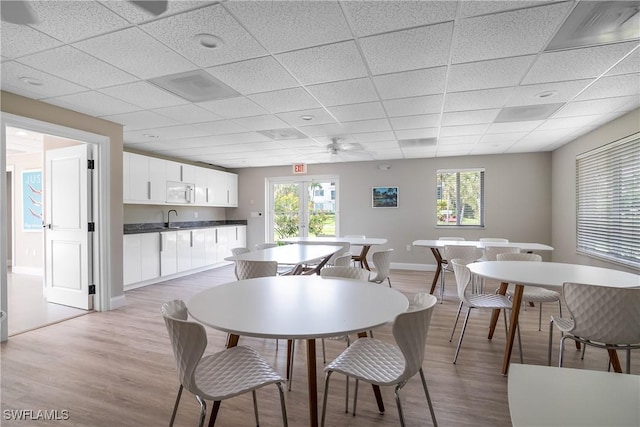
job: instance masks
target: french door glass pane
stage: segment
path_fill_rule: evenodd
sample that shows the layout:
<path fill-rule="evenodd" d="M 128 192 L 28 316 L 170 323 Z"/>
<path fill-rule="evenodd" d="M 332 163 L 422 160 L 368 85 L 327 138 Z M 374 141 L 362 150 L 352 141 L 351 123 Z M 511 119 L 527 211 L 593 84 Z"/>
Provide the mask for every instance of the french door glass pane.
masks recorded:
<path fill-rule="evenodd" d="M 308 187 L 308 236 L 336 236 L 336 199 L 335 182 L 311 182 Z"/>
<path fill-rule="evenodd" d="M 273 224 L 273 241 L 277 242 L 283 238 L 300 236 L 300 183 L 292 183 L 273 183 L 273 190 L 274 213 Z"/>

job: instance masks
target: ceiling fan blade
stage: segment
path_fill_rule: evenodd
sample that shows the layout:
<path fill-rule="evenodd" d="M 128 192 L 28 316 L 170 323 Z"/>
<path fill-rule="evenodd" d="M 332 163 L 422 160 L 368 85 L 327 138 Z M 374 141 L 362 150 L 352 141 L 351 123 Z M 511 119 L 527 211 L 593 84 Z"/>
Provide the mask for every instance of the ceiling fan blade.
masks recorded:
<path fill-rule="evenodd" d="M 3 21 L 20 25 L 34 24 L 38 23 L 38 20 L 30 5 L 25 1 L 0 1 L 0 13 Z"/>
<path fill-rule="evenodd" d="M 129 0 L 134 4 L 139 7 L 151 13 L 156 16 L 162 14 L 167 10 L 168 4 L 167 0 L 162 1 L 148 0 L 139 0 L 137 1 L 133 0 Z"/>

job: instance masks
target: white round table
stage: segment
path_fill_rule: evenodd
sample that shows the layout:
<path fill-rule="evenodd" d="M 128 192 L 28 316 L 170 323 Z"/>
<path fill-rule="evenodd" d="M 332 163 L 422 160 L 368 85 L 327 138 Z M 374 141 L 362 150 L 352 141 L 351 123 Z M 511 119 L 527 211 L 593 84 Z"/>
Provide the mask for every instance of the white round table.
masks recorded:
<path fill-rule="evenodd" d="M 486 278 L 502 281 L 500 292 L 504 294 L 508 283 L 516 284 L 512 301 L 513 305 L 502 369 L 503 376 L 507 374 L 516 330 L 524 285 L 531 285 L 561 291 L 563 283 L 567 282 L 582 283 L 586 285 L 596 285 L 616 287 L 640 287 L 640 275 L 630 273 L 618 270 L 583 265 L 547 262 L 507 261 L 487 261 L 467 264 L 472 274 Z M 490 339 L 498 316 L 494 313 L 489 334 Z"/>
<path fill-rule="evenodd" d="M 237 344 L 237 336 L 246 336 L 281 339 L 307 339 L 307 361 L 310 425 L 316 427 L 318 423 L 315 339 L 352 333 L 359 333 L 387 323 L 408 308 L 408 300 L 402 293 L 388 287 L 361 281 L 315 276 L 277 276 L 237 281 L 210 288 L 193 296 L 187 304 L 189 314 L 201 323 L 231 334 L 230 345 Z"/>

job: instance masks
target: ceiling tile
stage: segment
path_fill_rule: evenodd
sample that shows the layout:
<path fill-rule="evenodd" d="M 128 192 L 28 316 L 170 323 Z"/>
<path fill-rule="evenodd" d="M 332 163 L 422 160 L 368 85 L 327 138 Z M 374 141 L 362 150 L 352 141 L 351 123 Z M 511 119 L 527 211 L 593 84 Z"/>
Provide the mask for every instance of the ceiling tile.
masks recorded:
<path fill-rule="evenodd" d="M 453 23 L 444 23 L 374 36 L 359 39 L 366 60 L 373 75 L 441 66 L 447 64 L 449 60 L 449 52 L 453 27 Z"/>
<path fill-rule="evenodd" d="M 258 130 L 279 129 L 288 128 L 289 126 L 283 121 L 274 115 L 265 115 L 261 116 L 256 116 L 239 118 L 235 118 L 233 122 L 249 130 L 253 130 L 258 131 Z"/>
<path fill-rule="evenodd" d="M 336 123 L 330 123 L 326 124 L 323 124 L 307 126 L 300 126 L 299 130 L 305 134 L 310 137 L 317 137 L 335 135 L 339 135 L 347 132 L 344 126 L 340 124 Z M 351 125 L 358 122 L 352 122 L 348 124 Z"/>
<path fill-rule="evenodd" d="M 309 93 L 302 88 L 297 87 L 295 88 L 285 89 L 272 92 L 260 93 L 247 96 L 252 100 L 263 107 L 268 111 L 272 113 L 280 113 L 313 108 L 321 106 Z"/>
<path fill-rule="evenodd" d="M 136 106 L 95 91 L 89 91 L 75 94 L 66 95 L 48 99 L 45 102 L 94 116 L 98 117 L 131 112 L 140 110 L 140 107 Z"/>
<path fill-rule="evenodd" d="M 357 36 L 361 37 L 374 34 L 398 30 L 454 20 L 456 11 L 456 2 L 397 1 L 386 2 L 380 1 L 345 1 L 341 3 L 346 11 Z"/>
<path fill-rule="evenodd" d="M 594 80 L 589 79 L 581 80 L 552 83 L 547 83 L 532 85 L 523 85 L 516 88 L 515 92 L 507 104 L 506 107 L 531 105 L 563 102 L 566 102 L 572 99 L 590 83 Z M 550 96 L 543 96 L 550 93 Z"/>
<path fill-rule="evenodd" d="M 484 0 L 482 1 L 468 1 L 460 2 L 460 17 L 464 18 L 474 16 L 490 14 L 510 10 L 535 6 L 539 6 L 542 2 L 539 0 L 528 0 L 508 1 L 500 0 L 496 1 L 492 0 Z M 564 0 L 551 0 L 548 2 L 557 1 L 566 1 Z"/>
<path fill-rule="evenodd" d="M 485 61 L 463 64 L 458 64 L 450 66 L 449 80 L 447 86 L 447 92 L 453 92 L 504 87 L 509 87 L 518 85 L 533 62 L 536 56 L 525 56 L 512 58 Z"/>
<path fill-rule="evenodd" d="M 230 120 L 216 120 L 203 123 L 200 123 L 193 125 L 204 131 L 209 135 L 214 136 L 218 135 L 233 134 L 237 133 L 237 134 L 246 132 L 247 129 Z"/>
<path fill-rule="evenodd" d="M 219 4 L 172 16 L 142 25 L 140 28 L 172 48 L 194 63 L 202 67 L 207 67 L 255 57 L 265 55 L 267 51 Z M 201 34 L 213 35 L 221 41 L 216 48 L 204 48 L 196 36 Z"/>
<path fill-rule="evenodd" d="M 449 144 L 447 145 L 440 145 L 437 147 L 436 156 L 439 157 L 461 156 L 465 156 L 469 154 L 471 150 L 475 148 L 475 144 Z"/>
<path fill-rule="evenodd" d="M 417 147 L 401 148 L 404 158 L 408 159 L 415 158 L 424 158 L 435 157 L 438 150 L 438 148 L 434 146 L 435 147 Z"/>
<path fill-rule="evenodd" d="M 425 96 L 382 101 L 389 116 L 390 117 L 408 116 L 437 113 L 440 113 L 443 100 L 443 95 L 429 95 L 431 96 Z"/>
<path fill-rule="evenodd" d="M 552 118 L 557 118 L 583 116 L 591 114 L 604 114 L 608 112 L 629 111 L 638 107 L 638 103 L 640 103 L 640 96 L 625 96 L 627 97 L 606 98 L 582 101 L 577 101 L 567 104 L 554 114 Z"/>
<path fill-rule="evenodd" d="M 615 75 L 637 73 L 640 69 L 640 46 L 634 50 L 624 59 L 610 70 L 607 72 L 607 76 L 611 76 Z"/>
<path fill-rule="evenodd" d="M 212 138 L 212 142 L 219 144 L 242 144 L 260 142 L 274 142 L 267 137 L 263 135 L 256 132 L 244 132 L 240 133 L 237 133 L 221 135 Z"/>
<path fill-rule="evenodd" d="M 167 107 L 185 104 L 189 102 L 184 99 L 170 93 L 144 81 L 139 81 L 102 89 L 98 92 L 100 92 L 134 105 L 137 105 L 145 109 L 150 109 L 158 107 Z"/>
<path fill-rule="evenodd" d="M 174 146 L 179 147 L 179 146 L 176 142 L 177 140 L 192 137 L 206 136 L 206 132 L 190 124 L 178 125 L 153 128 L 153 134 L 158 136 L 157 141 L 166 141 L 168 140 L 174 144 Z"/>
<path fill-rule="evenodd" d="M 601 78 L 575 98 L 577 100 L 584 100 L 622 96 L 640 95 L 640 73 L 634 73 L 636 74 L 631 74 L 608 77 Z"/>
<path fill-rule="evenodd" d="M 0 48 L 3 57 L 9 58 L 13 58 L 37 52 L 58 46 L 62 44 L 59 40 L 54 39 L 54 38 L 33 29 L 25 25 L 14 24 L 3 21 L 0 27 Z"/>
<path fill-rule="evenodd" d="M 277 59 L 303 84 L 323 83 L 341 80 L 345 80 L 367 76 L 367 71 L 354 41 L 345 42 L 311 48 L 277 55 Z"/>
<path fill-rule="evenodd" d="M 321 104 L 325 106 L 333 106 L 369 102 L 378 100 L 378 96 L 372 83 L 369 78 L 362 78 L 360 79 L 355 79 L 307 86 L 307 90 L 318 99 Z"/>
<path fill-rule="evenodd" d="M 235 97 L 226 99 L 211 101 L 196 103 L 201 107 L 206 109 L 224 118 L 232 118 L 254 116 L 267 114 L 268 112 L 263 108 L 259 106 L 249 99 L 242 97 Z"/>
<path fill-rule="evenodd" d="M 449 93 L 445 94 L 444 111 L 448 112 L 453 111 L 459 111 L 480 109 L 501 108 L 505 105 L 514 92 L 514 87 L 507 88 L 491 89 L 473 91 Z"/>
<path fill-rule="evenodd" d="M 372 77 L 374 82 L 382 99 L 387 99 L 402 98 L 423 95 L 439 94 L 444 92 L 447 67 L 437 67 L 428 69 L 416 70 L 376 76 Z"/>
<path fill-rule="evenodd" d="M 365 120 L 343 123 L 344 129 L 345 130 L 350 133 L 361 133 L 370 132 L 387 131 L 392 129 L 387 119 L 375 119 L 373 120 Z"/>
<path fill-rule="evenodd" d="M 352 38 L 350 31 L 340 7 L 336 1 L 306 2 L 298 1 L 246 2 L 239 2 L 227 2 L 223 5 L 229 9 L 248 30 L 272 53 L 276 53 L 318 45 L 332 43 Z"/>
<path fill-rule="evenodd" d="M 396 136 L 398 140 L 411 139 L 430 138 L 434 138 L 438 136 L 438 128 L 424 128 L 422 129 L 417 129 L 403 130 L 395 131 Z"/>
<path fill-rule="evenodd" d="M 127 21 L 98 2 L 80 1 L 34 1 L 29 3 L 37 17 L 41 17 L 38 23 L 30 25 L 34 28 L 57 39 L 67 43 L 76 41 L 99 34 L 123 28 L 129 25 Z"/>
<path fill-rule="evenodd" d="M 138 80 L 137 78 L 119 69 L 88 54 L 70 46 L 62 46 L 47 51 L 20 58 L 19 62 L 32 67 L 87 87 L 87 88 L 96 89 L 131 82 Z"/>
<path fill-rule="evenodd" d="M 572 128 L 581 128 L 592 129 L 610 121 L 620 115 L 612 112 L 606 114 L 595 114 L 577 117 L 571 117 L 560 119 L 551 119 L 547 120 L 536 129 L 540 130 L 548 130 Z"/>
<path fill-rule="evenodd" d="M 466 144 L 474 144 L 478 143 L 481 137 L 480 135 L 464 135 L 460 136 L 440 137 L 438 140 L 438 148 L 449 145 Z"/>
<path fill-rule="evenodd" d="M 398 117 L 391 117 L 389 120 L 393 129 L 398 130 L 422 128 L 437 127 L 440 122 L 440 114 L 427 114 L 425 115 L 404 116 Z"/>
<path fill-rule="evenodd" d="M 259 58 L 214 67 L 206 69 L 208 72 L 226 84 L 243 94 L 248 94 L 273 91 L 298 86 L 297 81 L 271 56 Z"/>
<path fill-rule="evenodd" d="M 183 105 L 180 105 L 169 107 L 154 109 L 152 111 L 181 123 L 194 123 L 205 122 L 213 120 L 217 120 L 221 118 L 215 114 L 200 107 L 194 104 L 187 104 Z"/>
<path fill-rule="evenodd" d="M 448 127 L 444 126 L 440 128 L 440 137 L 462 136 L 469 135 L 481 135 L 485 133 L 490 126 L 487 124 L 483 124 L 479 125 L 468 125 Z"/>
<path fill-rule="evenodd" d="M 466 19 L 462 20 L 457 27 L 456 37 L 454 38 L 452 62 L 457 63 L 524 55 L 535 54 L 543 49 L 571 9 L 571 3 L 562 3 Z"/>
<path fill-rule="evenodd" d="M 188 71 L 196 69 L 194 65 L 156 40 L 137 28 L 130 28 L 73 44 L 75 47 L 140 78 L 145 79 Z"/>
<path fill-rule="evenodd" d="M 525 137 L 529 132 L 515 132 L 513 133 L 491 134 L 487 134 L 481 137 L 479 141 L 480 144 L 493 144 L 514 143 Z"/>
<path fill-rule="evenodd" d="M 501 154 L 507 151 L 512 145 L 508 143 L 503 143 L 499 144 L 497 143 L 495 144 L 477 144 L 470 150 L 469 155 L 482 155 Z"/>
<path fill-rule="evenodd" d="M 364 120 L 384 118 L 385 116 L 384 110 L 381 103 L 377 102 L 368 102 L 370 103 L 355 104 L 330 107 L 329 109 L 330 113 L 334 115 L 338 121 L 343 122 L 357 121 Z"/>
<path fill-rule="evenodd" d="M 135 23 L 139 23 L 170 15 L 197 7 L 201 7 L 209 3 L 216 3 L 216 1 L 190 0 L 170 1 L 167 2 L 167 10 L 158 16 L 155 15 L 150 12 L 135 5 L 131 1 L 113 0 L 100 0 L 104 5 L 114 11 L 119 15 L 123 17 L 130 22 Z"/>
<path fill-rule="evenodd" d="M 448 112 L 443 114 L 442 126 L 451 126 L 468 125 L 492 123 L 500 111 L 499 109 L 489 109 L 487 110 L 468 111 L 458 112 Z"/>
<path fill-rule="evenodd" d="M 128 132 L 137 130 L 150 129 L 158 127 L 165 127 L 169 125 L 177 125 L 181 123 L 171 120 L 166 117 L 150 111 L 136 111 L 128 113 L 103 116 L 102 118 L 106 120 L 121 124 L 125 127 L 125 132 Z M 150 130 L 149 134 L 154 134 L 154 132 Z"/>
<path fill-rule="evenodd" d="M 393 131 L 386 131 L 384 132 L 375 132 L 361 133 L 353 134 L 353 137 L 359 142 L 366 143 L 395 140 Z"/>
<path fill-rule="evenodd" d="M 277 114 L 278 117 L 292 126 L 303 127 L 314 125 L 319 125 L 332 123 L 336 123 L 335 119 L 324 109 L 320 108 L 316 108 Z M 306 120 L 301 117 L 312 116 L 312 120 Z"/>
<path fill-rule="evenodd" d="M 486 133 L 491 134 L 507 133 L 525 131 L 531 131 L 537 128 L 544 121 L 540 120 L 538 121 L 528 121 L 516 122 L 496 123 L 492 123 L 487 130 Z"/>
<path fill-rule="evenodd" d="M 86 88 L 83 87 L 26 66 L 13 61 L 3 62 L 0 67 L 1 71 L 0 75 L 2 84 L 2 89 L 8 91 L 35 99 L 40 99 L 59 96 L 86 91 Z M 30 85 L 20 79 L 23 77 L 37 80 L 43 83 L 42 85 Z"/>
<path fill-rule="evenodd" d="M 637 41 L 584 48 L 543 53 L 536 61 L 522 83 L 527 84 L 594 78 L 599 76 L 637 46 Z"/>

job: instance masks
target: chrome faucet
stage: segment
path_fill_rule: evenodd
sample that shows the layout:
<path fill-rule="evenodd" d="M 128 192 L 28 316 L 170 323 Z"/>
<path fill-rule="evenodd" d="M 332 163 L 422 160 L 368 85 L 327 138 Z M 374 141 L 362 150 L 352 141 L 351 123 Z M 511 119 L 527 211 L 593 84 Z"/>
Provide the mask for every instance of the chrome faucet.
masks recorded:
<path fill-rule="evenodd" d="M 173 228 L 171 227 L 170 218 L 170 213 L 173 212 L 174 212 L 177 218 L 178 214 L 176 210 L 174 209 L 172 209 L 168 211 L 167 216 L 167 228 Z"/>

